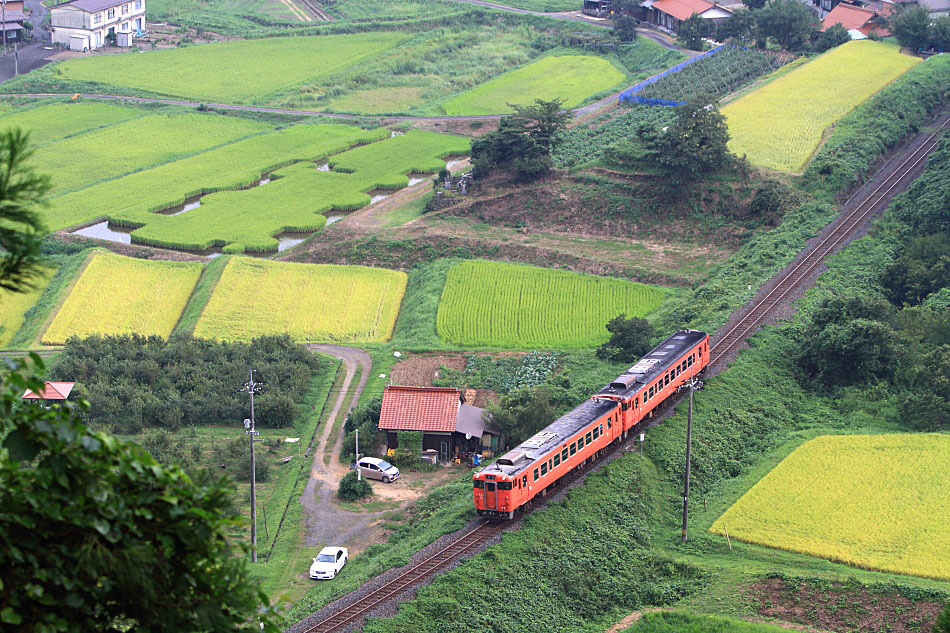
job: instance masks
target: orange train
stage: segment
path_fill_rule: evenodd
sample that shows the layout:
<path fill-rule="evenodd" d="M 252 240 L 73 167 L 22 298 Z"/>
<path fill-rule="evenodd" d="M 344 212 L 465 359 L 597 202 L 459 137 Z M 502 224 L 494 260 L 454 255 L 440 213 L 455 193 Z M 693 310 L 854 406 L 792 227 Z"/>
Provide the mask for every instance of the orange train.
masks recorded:
<path fill-rule="evenodd" d="M 673 334 L 613 381 L 577 407 L 559 418 L 547 427 L 474 474 L 474 501 L 479 516 L 510 519 L 530 502 L 575 469 L 588 463 L 610 445 L 623 439 L 682 385 L 705 369 L 709 361 L 710 340 L 706 333 L 694 330 L 682 330 Z"/>

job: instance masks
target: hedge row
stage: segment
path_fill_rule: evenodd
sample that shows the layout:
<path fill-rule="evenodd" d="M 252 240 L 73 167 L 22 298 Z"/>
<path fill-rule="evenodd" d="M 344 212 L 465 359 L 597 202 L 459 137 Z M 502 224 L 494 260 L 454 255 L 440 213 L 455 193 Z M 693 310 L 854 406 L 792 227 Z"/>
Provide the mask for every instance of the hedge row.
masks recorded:
<path fill-rule="evenodd" d="M 935 56 L 916 66 L 868 101 L 838 121 L 830 138 L 806 169 L 803 184 L 812 193 L 831 197 L 864 179 L 876 161 L 900 141 L 916 133 L 950 97 L 950 53 Z"/>

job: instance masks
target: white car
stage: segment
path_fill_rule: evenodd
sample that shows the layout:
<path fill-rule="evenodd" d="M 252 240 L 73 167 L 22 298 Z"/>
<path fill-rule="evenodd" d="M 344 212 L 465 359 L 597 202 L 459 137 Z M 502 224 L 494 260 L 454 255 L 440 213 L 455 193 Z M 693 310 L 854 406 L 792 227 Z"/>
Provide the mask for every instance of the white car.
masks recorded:
<path fill-rule="evenodd" d="M 363 477 L 370 479 L 380 480 L 385 483 L 390 483 L 399 478 L 400 474 L 399 469 L 386 461 L 378 458 L 368 457 L 362 457 L 358 463 L 358 467 Z"/>
<path fill-rule="evenodd" d="M 312 564 L 310 568 L 310 579 L 333 579 L 340 571 L 347 562 L 348 552 L 346 548 L 338 547 L 324 547 L 316 557 L 312 559 Z"/>

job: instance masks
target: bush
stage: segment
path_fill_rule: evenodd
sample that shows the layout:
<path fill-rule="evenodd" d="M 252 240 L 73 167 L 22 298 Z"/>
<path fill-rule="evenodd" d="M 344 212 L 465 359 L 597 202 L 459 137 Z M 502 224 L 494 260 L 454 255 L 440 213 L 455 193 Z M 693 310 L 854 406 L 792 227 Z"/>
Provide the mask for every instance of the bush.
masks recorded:
<path fill-rule="evenodd" d="M 346 501 L 355 501 L 372 495 L 373 491 L 369 481 L 364 478 L 358 479 L 356 471 L 351 471 L 346 474 L 340 482 L 337 492 L 338 497 Z"/>

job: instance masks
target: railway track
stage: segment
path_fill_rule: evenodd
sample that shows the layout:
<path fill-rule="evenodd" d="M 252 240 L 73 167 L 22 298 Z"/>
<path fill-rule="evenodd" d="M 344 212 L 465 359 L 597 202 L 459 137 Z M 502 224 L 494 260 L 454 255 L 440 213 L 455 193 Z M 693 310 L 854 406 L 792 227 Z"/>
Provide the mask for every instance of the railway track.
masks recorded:
<path fill-rule="evenodd" d="M 333 18 L 328 14 L 313 0 L 296 0 L 302 5 L 316 18 L 323 21 L 332 21 Z"/>
<path fill-rule="evenodd" d="M 309 628 L 302 629 L 299 633 L 329 633 L 342 630 L 356 623 L 375 608 L 416 585 L 419 581 L 445 567 L 466 552 L 489 540 L 502 531 L 505 525 L 486 521 L 453 541 L 443 548 L 410 567 L 372 592 L 348 605 Z"/>
<path fill-rule="evenodd" d="M 842 247 L 848 238 L 858 230 L 887 196 L 900 186 L 927 157 L 940 141 L 942 134 L 950 125 L 950 117 L 946 117 L 941 124 L 919 147 L 903 158 L 896 168 L 884 177 L 874 190 L 860 201 L 849 214 L 838 220 L 831 230 L 800 259 L 787 273 L 781 274 L 776 285 L 764 296 L 753 304 L 747 313 L 713 342 L 710 352 L 710 368 L 722 362 L 753 332 L 767 321 L 778 305 L 794 290 L 800 287 L 824 262 L 826 257 Z M 877 176 L 890 169 L 891 165 L 886 165 L 877 172 Z"/>

